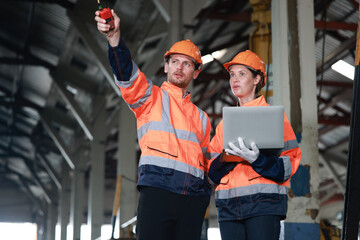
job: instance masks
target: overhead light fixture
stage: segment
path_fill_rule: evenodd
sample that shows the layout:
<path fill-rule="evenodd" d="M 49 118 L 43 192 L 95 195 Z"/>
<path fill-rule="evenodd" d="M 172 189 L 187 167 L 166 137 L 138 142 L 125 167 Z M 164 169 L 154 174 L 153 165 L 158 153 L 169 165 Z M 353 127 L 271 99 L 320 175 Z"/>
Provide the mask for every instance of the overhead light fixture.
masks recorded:
<path fill-rule="evenodd" d="M 214 59 L 212 55 L 210 54 L 208 54 L 206 55 L 202 57 L 201 57 L 203 64 L 204 65 L 208 63 L 213 61 Z"/>
<path fill-rule="evenodd" d="M 215 59 L 219 60 L 222 57 L 226 54 L 227 50 L 228 49 L 221 49 L 223 50 L 219 50 L 214 52 L 210 54 L 208 54 L 202 57 L 202 60 L 204 65 L 208 63 L 213 61 Z"/>
<path fill-rule="evenodd" d="M 339 60 L 331 66 L 332 69 L 345 76 L 352 80 L 354 80 L 355 68 L 355 67 L 348 63 L 342 60 Z"/>
<path fill-rule="evenodd" d="M 66 89 L 74 95 L 75 95 L 79 92 L 78 91 L 77 89 L 72 87 L 73 86 L 67 85 L 66 84 Z"/>

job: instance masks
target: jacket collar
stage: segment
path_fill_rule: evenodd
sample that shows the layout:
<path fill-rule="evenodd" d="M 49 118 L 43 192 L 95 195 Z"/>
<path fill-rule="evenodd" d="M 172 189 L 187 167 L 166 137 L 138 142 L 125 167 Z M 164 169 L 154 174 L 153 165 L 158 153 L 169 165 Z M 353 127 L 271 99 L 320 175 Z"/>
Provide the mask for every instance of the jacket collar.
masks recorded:
<path fill-rule="evenodd" d="M 266 101 L 263 95 L 260 95 L 260 96 L 251 101 L 246 103 L 243 105 L 241 106 L 267 106 L 269 105 Z"/>
<path fill-rule="evenodd" d="M 167 91 L 168 93 L 177 98 L 183 98 L 183 97 L 182 89 L 174 85 L 169 83 L 166 81 L 165 80 L 161 86 L 161 88 Z M 184 98 L 186 99 L 190 99 L 190 92 L 187 92 L 186 96 Z"/>

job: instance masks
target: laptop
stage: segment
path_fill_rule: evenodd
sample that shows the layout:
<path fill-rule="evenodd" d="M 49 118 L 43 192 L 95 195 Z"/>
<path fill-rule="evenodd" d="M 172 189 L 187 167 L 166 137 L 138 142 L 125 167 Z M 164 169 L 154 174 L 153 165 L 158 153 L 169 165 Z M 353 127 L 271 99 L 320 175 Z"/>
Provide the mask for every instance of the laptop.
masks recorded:
<path fill-rule="evenodd" d="M 237 141 L 238 137 L 242 137 L 246 146 L 250 148 L 251 142 L 255 142 L 259 149 L 278 149 L 284 147 L 284 106 L 253 106 L 251 107 L 223 107 L 223 149 L 228 148 L 228 142 L 232 142 L 237 146 L 239 145 Z"/>

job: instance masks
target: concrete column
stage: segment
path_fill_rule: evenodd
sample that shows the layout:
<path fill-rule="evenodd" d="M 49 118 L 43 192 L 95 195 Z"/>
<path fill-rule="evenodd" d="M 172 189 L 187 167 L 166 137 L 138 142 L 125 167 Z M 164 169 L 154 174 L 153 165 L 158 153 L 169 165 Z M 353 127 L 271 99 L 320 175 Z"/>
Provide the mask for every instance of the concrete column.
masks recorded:
<path fill-rule="evenodd" d="M 286 113 L 290 113 L 290 103 L 289 74 L 289 57 L 288 34 L 288 22 L 287 1 L 277 0 L 273 0 L 272 3 L 271 13 L 272 19 L 272 45 L 273 51 L 272 56 L 273 78 L 273 105 L 284 105 Z"/>
<path fill-rule="evenodd" d="M 124 101 L 121 101 L 120 114 L 119 112 L 118 143 L 118 148 L 117 157 L 118 161 L 117 166 L 117 172 L 118 176 L 122 176 L 122 184 L 120 200 L 120 224 L 125 223 L 136 215 L 138 199 L 138 192 L 136 188 L 137 176 L 137 165 L 136 147 L 137 143 L 136 126 L 136 120 L 134 115 L 127 106 Z"/>
<path fill-rule="evenodd" d="M 55 230 L 57 219 L 57 204 L 53 202 L 52 204 L 48 205 L 47 223 L 46 232 L 46 239 L 51 240 L 55 240 Z"/>
<path fill-rule="evenodd" d="M 80 240 L 81 236 L 81 227 L 84 220 L 84 198 L 85 186 L 84 184 L 85 180 L 85 176 L 86 166 L 88 159 L 88 151 L 86 147 L 84 147 L 85 143 L 81 137 L 77 137 L 76 145 L 72 147 L 78 150 L 74 153 L 74 157 L 76 164 L 77 168 L 73 171 L 71 173 L 72 176 L 71 189 L 70 226 L 72 230 L 72 238 L 70 239 L 76 240 Z"/>
<path fill-rule="evenodd" d="M 101 236 L 101 227 L 103 223 L 104 203 L 104 188 L 105 166 L 105 148 L 104 144 L 106 133 L 104 125 L 106 120 L 105 112 L 101 111 L 98 115 L 93 127 L 94 139 L 91 143 L 91 147 L 90 156 L 91 161 L 90 180 L 89 184 L 88 207 L 88 216 L 87 223 L 90 230 L 90 239 L 96 239 Z"/>
<path fill-rule="evenodd" d="M 46 230 L 47 226 L 46 224 L 46 220 L 48 217 L 48 212 L 46 212 L 37 223 L 38 226 L 37 231 L 37 236 L 39 240 L 46 240 Z"/>
<path fill-rule="evenodd" d="M 296 4 L 289 13 L 289 16 L 297 15 L 298 40 L 299 48 L 298 60 L 300 68 L 299 70 L 300 82 L 300 100 L 301 114 L 299 118 L 294 120 L 302 120 L 296 123 L 296 129 L 301 129 L 301 136 L 297 135 L 301 139 L 300 146 L 302 153 L 301 164 L 297 172 L 291 180 L 291 189 L 289 201 L 289 216 L 285 222 L 284 239 L 320 239 L 319 214 L 319 196 L 317 195 L 319 184 L 318 159 L 318 131 L 316 87 L 316 83 L 314 27 L 314 6 L 312 0 L 293 0 L 292 4 Z"/>
<path fill-rule="evenodd" d="M 76 169 L 71 173 L 73 173 L 71 187 L 72 185 L 71 192 L 71 197 L 70 218 L 70 225 L 72 229 L 72 239 L 75 240 L 80 240 L 81 226 L 81 225 L 83 221 L 83 206 L 84 184 L 84 173 L 85 172 L 80 169 Z"/>
<path fill-rule="evenodd" d="M 70 201 L 71 181 L 69 174 L 70 169 L 66 162 L 64 161 L 63 160 L 62 169 L 62 187 L 60 197 L 58 220 L 60 227 L 60 240 L 66 240 L 67 236 L 67 226 L 69 222 Z"/>
<path fill-rule="evenodd" d="M 288 1 L 276 0 L 272 0 L 272 19 L 274 96 L 274 105 L 285 105 L 285 110 L 300 143 L 300 147 L 302 151 L 302 159 L 297 173 L 291 178 L 289 196 L 287 218 L 283 224 L 281 239 L 320 239 L 318 210 L 319 206 L 317 193 L 319 184 L 318 173 L 317 124 L 317 112 L 315 62 L 315 55 L 313 3 L 311 0 L 292 0 Z"/>

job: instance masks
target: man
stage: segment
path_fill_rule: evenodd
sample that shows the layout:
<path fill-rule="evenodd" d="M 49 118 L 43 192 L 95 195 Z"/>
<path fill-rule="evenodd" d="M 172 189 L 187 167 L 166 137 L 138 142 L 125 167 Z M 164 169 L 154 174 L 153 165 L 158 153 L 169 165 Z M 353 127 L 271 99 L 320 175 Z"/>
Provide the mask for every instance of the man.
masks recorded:
<path fill-rule="evenodd" d="M 207 115 L 190 101 L 190 94 L 187 90 L 192 79 L 196 79 L 202 68 L 201 54 L 197 46 L 188 40 L 177 42 L 165 54 L 164 71 L 167 75 L 167 80 L 160 88 L 154 85 L 138 68 L 136 64 L 132 62 L 130 53 L 120 37 L 120 19 L 112 9 L 115 24 L 115 28 L 110 31 L 110 25 L 104 20 L 99 17 L 99 12 L 95 12 L 98 30 L 106 36 L 109 43 L 109 61 L 113 71 L 116 83 L 119 87 L 123 98 L 137 118 L 137 131 L 139 144 L 142 152 L 139 163 L 138 175 L 138 188 L 140 192 L 137 221 L 137 236 L 139 240 L 149 239 L 164 240 L 181 240 L 185 239 L 196 240 L 200 239 L 203 218 L 210 199 L 211 189 L 206 182 L 205 172 L 206 166 L 205 155 L 210 139 L 210 122 Z"/>

